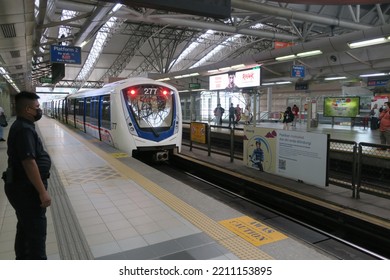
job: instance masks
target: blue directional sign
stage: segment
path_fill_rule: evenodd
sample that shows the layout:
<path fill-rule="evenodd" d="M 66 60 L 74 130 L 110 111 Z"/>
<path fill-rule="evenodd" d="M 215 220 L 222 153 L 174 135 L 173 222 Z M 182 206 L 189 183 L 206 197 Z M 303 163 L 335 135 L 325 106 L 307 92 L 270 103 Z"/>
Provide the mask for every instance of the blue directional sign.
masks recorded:
<path fill-rule="evenodd" d="M 304 78 L 305 76 L 305 67 L 301 65 L 293 65 L 292 68 L 291 77 L 295 77 Z"/>
<path fill-rule="evenodd" d="M 79 47 L 75 47 L 56 45 L 51 45 L 50 51 L 51 57 L 51 62 L 54 63 L 79 64 L 81 64 L 81 48 Z"/>

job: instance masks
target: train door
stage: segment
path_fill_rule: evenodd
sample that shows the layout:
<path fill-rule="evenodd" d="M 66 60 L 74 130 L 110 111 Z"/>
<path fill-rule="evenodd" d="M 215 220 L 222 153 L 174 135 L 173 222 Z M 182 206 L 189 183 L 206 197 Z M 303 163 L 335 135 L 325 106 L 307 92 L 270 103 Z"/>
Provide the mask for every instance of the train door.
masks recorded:
<path fill-rule="evenodd" d="M 86 132 L 85 127 L 85 102 L 84 98 L 79 98 L 75 99 L 75 105 L 74 109 L 75 117 L 75 127 Z"/>
<path fill-rule="evenodd" d="M 100 97 L 99 110 L 99 134 L 100 140 L 109 144 L 112 145 L 114 144 L 112 139 L 111 132 L 111 104 L 110 95 L 105 95 Z"/>

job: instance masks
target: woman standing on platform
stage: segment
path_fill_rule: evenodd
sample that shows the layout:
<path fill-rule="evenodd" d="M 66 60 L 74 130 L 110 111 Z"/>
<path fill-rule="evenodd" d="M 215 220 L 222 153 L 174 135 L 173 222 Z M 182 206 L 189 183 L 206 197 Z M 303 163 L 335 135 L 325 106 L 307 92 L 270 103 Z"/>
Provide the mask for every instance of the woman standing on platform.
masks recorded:
<path fill-rule="evenodd" d="M 384 145 L 390 145 L 390 102 L 385 102 L 383 109 L 379 116 L 380 124 L 380 128 L 379 126 L 380 132 L 380 136 L 381 144 Z M 381 150 L 385 150 L 385 148 L 380 148 Z"/>
<path fill-rule="evenodd" d="M 283 129 L 288 130 L 289 130 L 289 124 L 293 122 L 294 118 L 294 115 L 290 106 L 289 105 L 283 115 Z"/>

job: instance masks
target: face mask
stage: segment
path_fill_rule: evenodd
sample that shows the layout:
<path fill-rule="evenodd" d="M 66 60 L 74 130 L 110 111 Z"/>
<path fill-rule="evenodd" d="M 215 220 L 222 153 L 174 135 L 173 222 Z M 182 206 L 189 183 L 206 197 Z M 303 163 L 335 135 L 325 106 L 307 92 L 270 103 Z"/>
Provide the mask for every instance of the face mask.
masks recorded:
<path fill-rule="evenodd" d="M 42 117 L 42 109 L 38 108 L 37 110 L 36 108 L 36 115 L 34 117 L 34 121 L 37 121 L 41 119 Z"/>

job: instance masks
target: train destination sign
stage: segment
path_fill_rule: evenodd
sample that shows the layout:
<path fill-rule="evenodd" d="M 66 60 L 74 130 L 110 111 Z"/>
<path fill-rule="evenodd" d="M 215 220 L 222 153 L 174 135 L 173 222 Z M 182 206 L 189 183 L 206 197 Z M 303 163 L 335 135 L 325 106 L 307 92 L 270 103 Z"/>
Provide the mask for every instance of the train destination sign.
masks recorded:
<path fill-rule="evenodd" d="M 75 47 L 56 45 L 51 45 L 50 52 L 50 59 L 51 63 L 58 63 L 77 64 L 81 64 L 81 48 L 79 47 Z"/>

